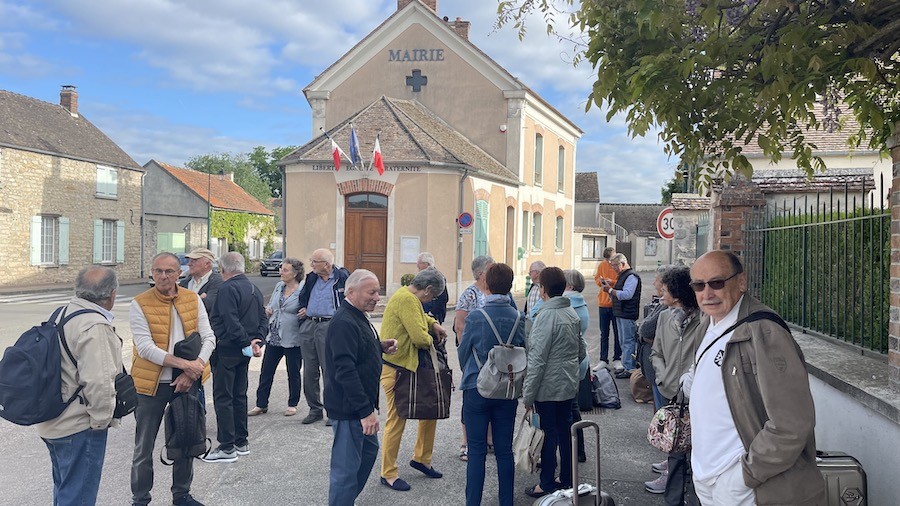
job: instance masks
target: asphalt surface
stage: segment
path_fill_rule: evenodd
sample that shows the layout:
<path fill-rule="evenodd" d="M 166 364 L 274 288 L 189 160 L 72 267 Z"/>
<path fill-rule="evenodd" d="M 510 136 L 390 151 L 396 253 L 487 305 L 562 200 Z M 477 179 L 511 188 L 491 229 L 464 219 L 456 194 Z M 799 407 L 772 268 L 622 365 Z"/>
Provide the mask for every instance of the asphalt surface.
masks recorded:
<path fill-rule="evenodd" d="M 287 404 L 286 375 L 278 371 L 267 414 L 249 418 L 251 454 L 229 464 L 195 462 L 192 492 L 195 498 L 208 505 L 302 504 L 323 505 L 327 503 L 328 473 L 332 436 L 331 429 L 320 422 L 310 425 L 300 424 L 307 411 L 305 400 L 301 400 L 298 416 L 286 417 L 281 415 Z M 656 478 L 649 465 L 665 456 L 648 445 L 646 431 L 653 407 L 632 401 L 628 380 L 617 380 L 623 408 L 614 411 L 583 413 L 584 418 L 597 422 L 601 428 L 600 455 L 603 488 L 621 505 L 662 505 L 662 498 L 645 492 L 643 482 Z M 380 457 L 357 503 L 361 505 L 437 505 L 464 504 L 466 464 L 459 461 L 461 392 L 454 392 L 451 407 L 451 418 L 438 422 L 433 467 L 444 473 L 443 479 L 431 480 L 408 466 L 415 438 L 416 423 L 408 423 L 399 455 L 400 474 L 413 488 L 407 492 L 395 492 L 379 484 Z M 0 505 L 52 505 L 52 482 L 49 457 L 45 446 L 33 429 L 2 422 L 0 426 L 0 490 Z M 110 431 L 98 505 L 127 505 L 131 498 L 129 477 L 133 447 L 134 419 L 128 416 L 120 427 Z M 597 288 L 591 283 L 584 294 L 591 310 L 592 321 L 586 337 L 592 362 L 596 363 L 599 355 L 598 316 L 595 303 Z M 154 504 L 170 504 L 171 469 L 160 464 L 157 457 L 155 467 Z M 523 491 L 537 482 L 537 476 L 518 472 L 515 478 L 516 506 L 534 503 Z M 497 504 L 496 465 L 489 454 L 483 504 Z M 596 457 L 589 434 L 588 439 L 588 464 L 582 464 L 579 472 L 582 482 L 593 481 L 593 463 Z M 251 364 L 249 401 L 253 406 L 261 359 L 252 359 Z M 215 415 L 212 409 L 211 395 L 207 395 L 209 412 L 208 427 L 210 437 L 215 439 Z M 653 273 L 644 273 L 644 300 L 649 300 Z M 458 370 L 455 349 L 451 338 L 447 347 L 452 365 Z M 127 334 L 125 346 L 126 363 L 130 363 L 131 347 Z M 159 436 L 156 451 L 158 456 L 163 441 Z M 454 316 L 449 312 L 447 327 Z"/>

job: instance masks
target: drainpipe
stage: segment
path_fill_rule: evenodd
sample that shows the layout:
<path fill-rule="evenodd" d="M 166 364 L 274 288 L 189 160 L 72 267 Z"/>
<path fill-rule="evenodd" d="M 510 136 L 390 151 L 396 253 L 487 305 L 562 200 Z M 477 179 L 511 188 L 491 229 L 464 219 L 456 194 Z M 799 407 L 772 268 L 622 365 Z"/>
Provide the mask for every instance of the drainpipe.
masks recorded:
<path fill-rule="evenodd" d="M 141 205 L 140 228 L 140 277 L 142 280 L 145 276 L 145 220 L 145 204 L 144 179 L 146 175 L 146 171 L 141 174 L 141 191 L 140 193 L 141 197 L 140 201 Z"/>
<path fill-rule="evenodd" d="M 457 273 L 456 277 L 457 289 L 457 298 L 458 298 L 461 290 L 462 280 L 462 251 L 463 239 L 462 235 L 459 231 L 459 225 L 458 222 L 456 227 L 457 243 Z M 467 167 L 459 182 L 458 215 L 461 215 L 464 211 L 464 197 L 464 182 L 468 176 L 469 170 Z"/>
<path fill-rule="evenodd" d="M 278 167 L 282 177 L 282 185 L 281 194 L 282 202 L 281 211 L 282 215 L 281 219 L 282 239 L 282 244 L 283 258 L 287 258 L 287 243 L 286 236 L 287 238 L 286 229 L 287 219 L 286 205 L 287 201 L 286 188 L 287 188 L 286 181 L 286 166 L 282 165 Z"/>

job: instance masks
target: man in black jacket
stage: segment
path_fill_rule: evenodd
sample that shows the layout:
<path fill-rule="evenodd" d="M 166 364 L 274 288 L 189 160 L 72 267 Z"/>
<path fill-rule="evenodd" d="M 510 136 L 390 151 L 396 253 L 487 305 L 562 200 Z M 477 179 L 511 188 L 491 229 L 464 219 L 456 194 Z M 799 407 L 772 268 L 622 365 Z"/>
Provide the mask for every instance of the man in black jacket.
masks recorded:
<path fill-rule="evenodd" d="M 207 462 L 235 462 L 239 455 L 249 455 L 247 406 L 248 370 L 250 355 L 261 356 L 260 345 L 268 330 L 268 320 L 265 314 L 262 293 L 246 278 L 244 257 L 239 253 L 230 251 L 221 257 L 220 264 L 224 281 L 220 288 L 211 320 L 212 327 L 216 337 L 216 349 L 210 360 L 213 374 L 213 396 L 217 422 L 218 448 L 202 459 Z"/>
<path fill-rule="evenodd" d="M 396 339 L 380 341 L 366 313 L 373 311 L 379 299 L 379 281 L 371 271 L 358 269 L 346 279 L 346 298 L 332 318 L 325 341 L 324 394 L 324 406 L 333 422 L 334 436 L 330 469 L 329 506 L 352 506 L 365 485 L 377 456 L 379 445 L 376 435 L 379 429 L 378 412 L 379 389 L 382 363 L 381 354 L 397 352 Z"/>
<path fill-rule="evenodd" d="M 223 282 L 221 275 L 213 270 L 213 264 L 215 261 L 215 256 L 211 251 L 205 248 L 196 248 L 184 256 L 189 259 L 188 264 L 188 276 L 179 283 L 180 286 L 196 292 L 200 297 L 203 302 L 208 314 L 211 314 L 212 310 L 215 306 L 215 300 L 220 286 Z"/>
<path fill-rule="evenodd" d="M 299 306 L 298 316 L 301 320 L 299 329 L 301 354 L 304 362 L 302 383 L 304 395 L 309 407 L 309 413 L 302 421 L 303 425 L 313 423 L 323 418 L 323 407 L 320 395 L 320 370 L 324 370 L 325 362 L 325 347 L 326 335 L 333 316 L 344 300 L 345 283 L 349 275 L 347 269 L 335 266 L 333 254 L 328 249 L 316 249 L 310 257 L 311 271 L 307 276 L 303 288 L 298 296 Z M 327 425 L 332 425 L 329 418 Z"/>
<path fill-rule="evenodd" d="M 617 253 L 609 259 L 612 268 L 619 274 L 614 287 L 608 283 L 602 284 L 602 289 L 610 295 L 622 350 L 623 368 L 615 373 L 616 378 L 622 379 L 630 377 L 631 371 L 637 368 L 637 363 L 635 359 L 637 332 L 636 321 L 639 316 L 639 308 L 641 296 L 641 277 L 631 269 L 626 256 L 621 253 Z"/>

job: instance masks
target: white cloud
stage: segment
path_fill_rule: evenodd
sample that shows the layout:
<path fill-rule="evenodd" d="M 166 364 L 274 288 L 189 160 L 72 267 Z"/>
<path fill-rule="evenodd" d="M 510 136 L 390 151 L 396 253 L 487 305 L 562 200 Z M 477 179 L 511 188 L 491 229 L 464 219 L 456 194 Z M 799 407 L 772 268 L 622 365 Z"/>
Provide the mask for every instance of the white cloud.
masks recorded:
<path fill-rule="evenodd" d="M 655 134 L 651 133 L 644 137 L 631 138 L 626 134 L 619 134 L 597 141 L 585 138 L 578 144 L 577 165 L 579 172 L 597 172 L 600 185 L 600 197 L 602 202 L 615 202 L 644 203 L 660 201 L 660 188 L 674 173 L 676 163 L 659 155 L 662 151 Z"/>

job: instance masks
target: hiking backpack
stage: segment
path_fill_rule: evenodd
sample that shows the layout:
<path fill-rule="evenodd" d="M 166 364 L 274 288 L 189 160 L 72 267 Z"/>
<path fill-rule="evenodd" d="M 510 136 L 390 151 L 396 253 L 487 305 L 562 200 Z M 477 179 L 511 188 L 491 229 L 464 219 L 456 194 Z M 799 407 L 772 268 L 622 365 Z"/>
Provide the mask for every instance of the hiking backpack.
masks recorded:
<path fill-rule="evenodd" d="M 19 425 L 28 426 L 57 418 L 77 397 L 81 403 L 85 402 L 80 396 L 83 386 L 79 385 L 75 392 L 66 400 L 61 398 L 62 386 L 61 349 L 63 349 L 70 360 L 76 365 L 75 359 L 65 340 L 64 326 L 73 318 L 82 314 L 100 312 L 89 309 L 81 309 L 69 315 L 65 315 L 65 305 L 55 310 L 48 320 L 22 334 L 13 346 L 7 348 L 0 363 L 0 417 Z"/>
<path fill-rule="evenodd" d="M 483 365 L 479 360 L 476 351 L 472 350 L 476 363 L 480 369 L 477 379 L 477 390 L 483 397 L 491 399 L 516 399 L 521 397 L 522 393 L 527 363 L 525 348 L 511 344 L 521 318 L 521 313 L 517 312 L 516 320 L 506 341 L 503 341 L 490 317 L 483 309 L 479 308 L 493 332 L 499 344 L 495 345 L 488 353 L 487 359 Z"/>
<path fill-rule="evenodd" d="M 175 394 L 165 410 L 163 419 L 165 438 L 165 444 L 160 455 L 160 461 L 167 466 L 173 465 L 174 461 L 206 456 L 211 448 L 211 441 L 207 438 L 206 423 L 206 409 L 203 389 L 197 381 L 187 392 Z M 163 451 L 169 460 L 163 459 Z"/>
<path fill-rule="evenodd" d="M 607 368 L 603 367 L 596 371 L 592 378 L 592 388 L 594 399 L 594 405 L 598 407 L 610 409 L 620 409 L 621 405 L 619 393 L 616 383 L 611 373 Z"/>

